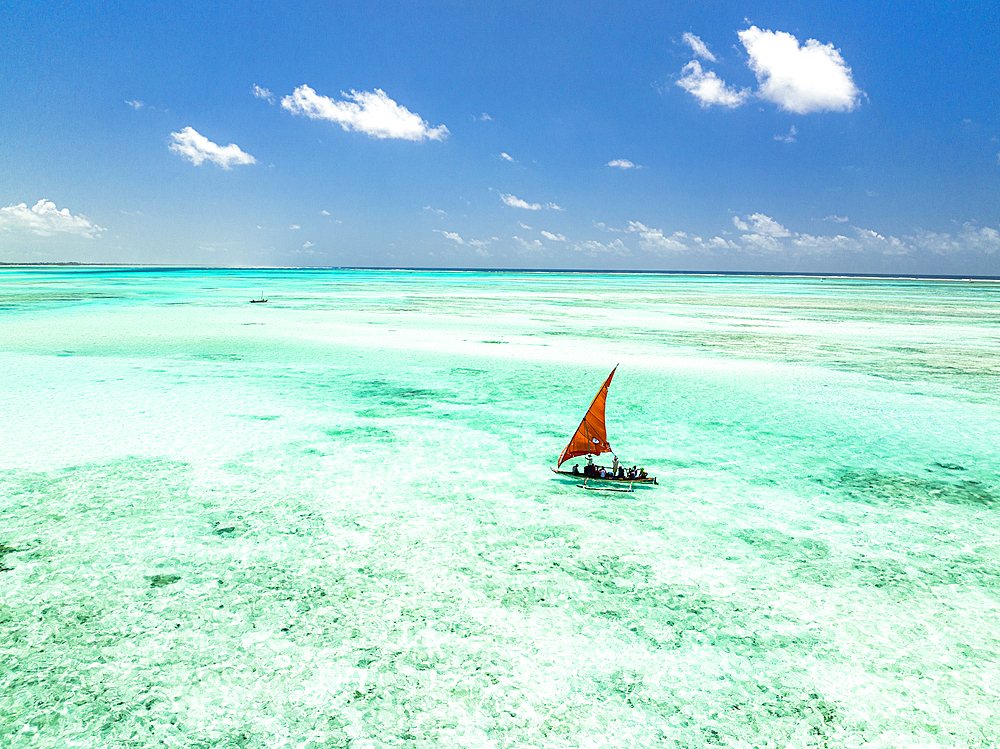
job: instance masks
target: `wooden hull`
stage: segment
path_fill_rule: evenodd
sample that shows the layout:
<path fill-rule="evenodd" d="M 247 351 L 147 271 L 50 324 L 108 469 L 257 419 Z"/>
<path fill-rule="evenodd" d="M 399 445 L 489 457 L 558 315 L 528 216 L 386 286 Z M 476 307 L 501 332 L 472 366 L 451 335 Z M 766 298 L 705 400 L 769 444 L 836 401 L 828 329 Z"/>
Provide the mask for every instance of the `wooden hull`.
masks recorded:
<path fill-rule="evenodd" d="M 657 484 L 656 478 L 648 475 L 644 478 L 632 478 L 608 477 L 602 478 L 598 476 L 586 476 L 582 473 L 576 473 L 553 468 L 550 470 L 559 475 L 583 481 L 585 479 L 589 482 L 602 482 L 622 484 Z"/>

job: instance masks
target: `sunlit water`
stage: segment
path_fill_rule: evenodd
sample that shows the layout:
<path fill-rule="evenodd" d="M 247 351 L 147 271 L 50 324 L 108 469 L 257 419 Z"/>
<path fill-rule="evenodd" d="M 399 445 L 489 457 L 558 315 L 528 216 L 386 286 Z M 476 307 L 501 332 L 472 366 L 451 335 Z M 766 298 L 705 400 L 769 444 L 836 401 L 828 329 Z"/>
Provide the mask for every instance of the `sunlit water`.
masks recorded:
<path fill-rule="evenodd" d="M 1000 744 L 1000 285 L 983 282 L 616 275 L 21 268 L 0 275 L 0 746 L 25 747 L 994 747 Z M 618 364 L 607 407 L 609 440 L 624 463 L 643 465 L 661 484 L 627 494 L 582 490 L 549 471 L 603 379 Z"/>

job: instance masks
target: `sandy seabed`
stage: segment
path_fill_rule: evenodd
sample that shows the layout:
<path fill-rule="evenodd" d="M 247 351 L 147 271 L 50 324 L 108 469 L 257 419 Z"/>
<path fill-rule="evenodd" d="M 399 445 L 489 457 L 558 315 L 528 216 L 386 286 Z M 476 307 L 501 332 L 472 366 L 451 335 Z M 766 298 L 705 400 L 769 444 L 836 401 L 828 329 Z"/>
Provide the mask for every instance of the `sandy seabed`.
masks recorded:
<path fill-rule="evenodd" d="M 6 747 L 311 747 L 994 747 L 1000 744 L 1000 288 L 996 284 L 906 280 L 346 271 L 11 268 L 0 270 L 0 635 L 0 744 Z M 617 455 L 659 477 L 659 486 L 625 494 L 583 491 L 549 471 L 600 384 L 619 363 L 608 401 L 608 432 Z M 263 290 L 267 304 L 247 304 Z"/>

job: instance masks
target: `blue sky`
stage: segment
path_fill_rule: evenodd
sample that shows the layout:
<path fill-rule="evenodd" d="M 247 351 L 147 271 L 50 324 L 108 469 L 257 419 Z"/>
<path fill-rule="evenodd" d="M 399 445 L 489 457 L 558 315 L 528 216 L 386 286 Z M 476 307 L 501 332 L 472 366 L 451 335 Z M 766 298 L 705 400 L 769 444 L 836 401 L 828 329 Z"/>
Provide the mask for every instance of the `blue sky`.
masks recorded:
<path fill-rule="evenodd" d="M 133 3 L 114 9 L 107 4 L 41 2 L 0 4 L 0 262 L 84 261 L 187 264 L 630 269 L 1000 275 L 1000 7 L 995 3 L 493 3 Z"/>

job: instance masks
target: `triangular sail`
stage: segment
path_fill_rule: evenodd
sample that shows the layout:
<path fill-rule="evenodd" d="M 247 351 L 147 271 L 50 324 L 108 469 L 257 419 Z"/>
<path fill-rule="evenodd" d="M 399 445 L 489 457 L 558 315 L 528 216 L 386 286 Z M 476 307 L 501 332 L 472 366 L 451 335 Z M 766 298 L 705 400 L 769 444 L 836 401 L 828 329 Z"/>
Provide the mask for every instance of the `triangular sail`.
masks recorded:
<path fill-rule="evenodd" d="M 575 433 L 558 458 L 557 468 L 566 460 L 585 455 L 597 455 L 611 451 L 611 447 L 608 442 L 605 423 L 605 405 L 610 384 L 617 368 L 616 366 L 598 392 Z"/>

